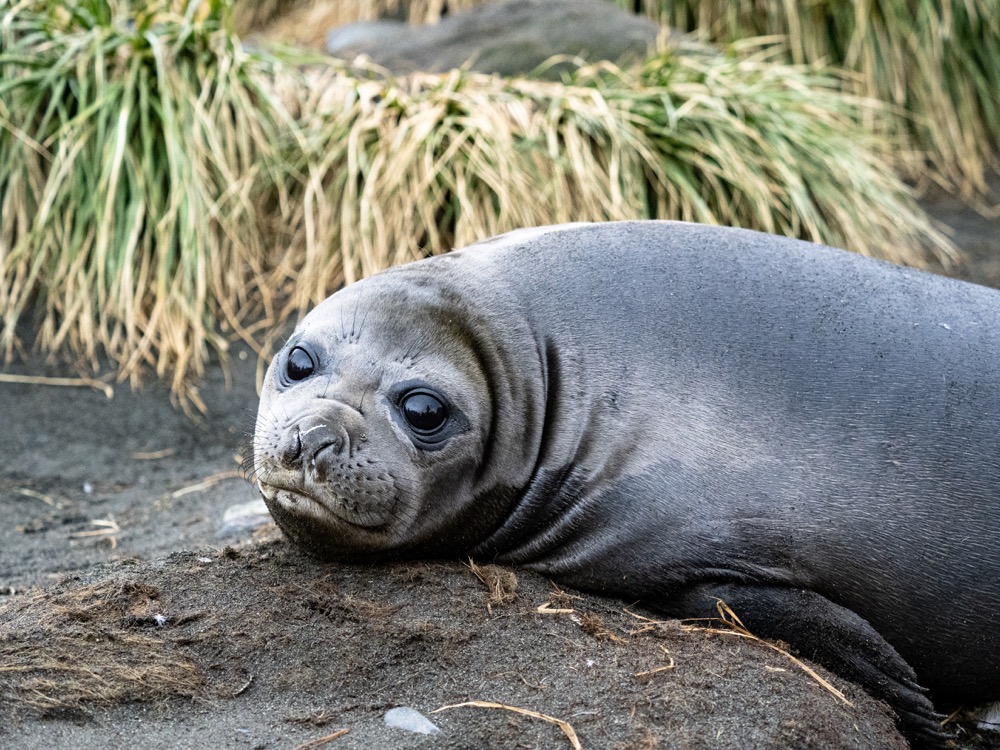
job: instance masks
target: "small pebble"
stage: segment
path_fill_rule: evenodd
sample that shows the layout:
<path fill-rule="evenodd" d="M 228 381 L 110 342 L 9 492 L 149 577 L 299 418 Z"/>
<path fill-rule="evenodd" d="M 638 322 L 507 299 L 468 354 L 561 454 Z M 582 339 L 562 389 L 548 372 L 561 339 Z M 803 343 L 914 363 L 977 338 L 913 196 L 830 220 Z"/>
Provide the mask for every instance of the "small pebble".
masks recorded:
<path fill-rule="evenodd" d="M 415 733 L 431 735 L 441 734 L 441 730 L 418 711 L 408 707 L 399 707 L 389 710 L 384 716 L 384 722 L 387 726 Z"/>
<path fill-rule="evenodd" d="M 85 494 L 90 495 L 93 493 L 93 485 L 89 481 L 85 481 L 82 486 L 82 490 Z"/>
<path fill-rule="evenodd" d="M 257 528 L 271 522 L 272 518 L 263 500 L 259 499 L 250 502 L 233 505 L 227 508 L 224 513 L 221 526 L 217 530 L 215 535 L 217 539 L 248 534 Z"/>

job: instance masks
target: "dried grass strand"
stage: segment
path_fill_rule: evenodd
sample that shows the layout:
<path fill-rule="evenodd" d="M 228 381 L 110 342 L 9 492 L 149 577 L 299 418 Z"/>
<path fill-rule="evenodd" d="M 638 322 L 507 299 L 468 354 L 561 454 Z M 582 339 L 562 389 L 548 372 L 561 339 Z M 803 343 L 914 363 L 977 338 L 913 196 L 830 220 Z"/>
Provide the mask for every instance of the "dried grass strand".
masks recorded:
<path fill-rule="evenodd" d="M 443 706 L 430 713 L 436 713 L 462 707 L 477 707 L 504 710 L 542 720 L 557 725 L 565 734 L 574 750 L 582 750 L 582 746 L 574 729 L 567 721 L 528 709 L 487 701 L 474 700 L 457 704 Z"/>
<path fill-rule="evenodd" d="M 0 373 L 0 382 L 61 387 L 88 387 L 102 392 L 108 400 L 113 399 L 114 393 L 113 387 L 102 381 L 88 377 L 64 377 L 28 376 L 4 373 Z"/>
<path fill-rule="evenodd" d="M 350 728 L 343 728 L 325 736 L 313 739 L 296 746 L 295 750 L 310 750 L 313 748 L 321 747 L 337 739 L 346 735 L 350 732 Z"/>
<path fill-rule="evenodd" d="M 691 632 L 705 632 L 724 635 L 736 636 L 757 642 L 781 654 L 797 666 L 822 687 L 846 705 L 850 707 L 854 705 L 843 693 L 804 662 L 777 645 L 752 634 L 745 626 L 733 610 L 723 600 L 717 600 L 717 608 L 721 621 L 725 624 L 726 628 L 707 627 L 686 625 L 685 629 Z"/>

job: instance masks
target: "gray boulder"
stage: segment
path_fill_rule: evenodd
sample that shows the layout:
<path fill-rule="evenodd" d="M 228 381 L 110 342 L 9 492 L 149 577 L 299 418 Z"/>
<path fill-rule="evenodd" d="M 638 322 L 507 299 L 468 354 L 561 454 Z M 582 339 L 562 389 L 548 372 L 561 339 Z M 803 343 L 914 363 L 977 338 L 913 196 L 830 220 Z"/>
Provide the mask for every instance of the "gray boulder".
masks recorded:
<path fill-rule="evenodd" d="M 326 42 L 326 51 L 332 55 L 342 56 L 351 50 L 367 45 L 383 45 L 387 39 L 406 34 L 409 28 L 404 22 L 392 20 L 378 20 L 374 21 L 361 21 L 334 28 L 327 33 Z"/>
<path fill-rule="evenodd" d="M 461 66 L 470 61 L 472 70 L 509 76 L 529 73 L 554 55 L 578 56 L 589 61 L 607 60 L 625 62 L 641 59 L 651 52 L 661 28 L 650 20 L 625 12 L 606 0 L 508 0 L 486 4 L 446 17 L 436 25 L 408 27 L 389 22 L 368 22 L 348 25 L 332 31 L 328 37 L 327 53 L 349 60 L 362 54 L 399 76 L 418 71 L 441 72 Z M 558 76 L 558 66 L 546 72 L 549 77 Z"/>

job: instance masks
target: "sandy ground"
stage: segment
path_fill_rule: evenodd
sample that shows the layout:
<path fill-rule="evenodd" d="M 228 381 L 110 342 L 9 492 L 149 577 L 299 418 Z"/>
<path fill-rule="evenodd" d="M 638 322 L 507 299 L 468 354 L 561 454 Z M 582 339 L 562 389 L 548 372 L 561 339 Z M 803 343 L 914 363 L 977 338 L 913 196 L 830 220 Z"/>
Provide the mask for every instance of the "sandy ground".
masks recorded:
<path fill-rule="evenodd" d="M 163 387 L 154 383 L 138 394 L 118 385 L 111 401 L 95 390 L 0 383 L 0 714 L 0 748 L 192 748 L 571 748 L 571 741 L 556 724 L 503 709 L 464 707 L 431 714 L 442 706 L 478 699 L 528 709 L 569 721 L 584 748 L 906 748 L 885 709 L 856 688 L 820 670 L 854 705 L 845 705 L 783 654 L 742 638 L 647 622 L 612 600 L 561 593 L 533 573 L 485 571 L 499 581 L 499 595 L 460 563 L 442 563 L 387 567 L 352 567 L 320 563 L 302 556 L 270 526 L 218 538 L 226 508 L 256 499 L 239 472 L 256 409 L 253 357 L 235 351 L 232 388 L 214 371 L 201 390 L 211 417 L 196 424 L 172 407 Z M 938 198 L 931 211 L 952 226 L 970 261 L 955 274 L 1000 287 L 1000 220 L 987 222 L 958 203 Z M 386 726 L 383 715 L 398 705 L 415 708 L 442 730 L 425 736 Z M 995 736 L 961 734 L 961 747 L 1000 747 Z M 40 362 L 5 368 L 10 373 L 58 374 Z M 538 613 L 541 605 L 568 612 Z"/>

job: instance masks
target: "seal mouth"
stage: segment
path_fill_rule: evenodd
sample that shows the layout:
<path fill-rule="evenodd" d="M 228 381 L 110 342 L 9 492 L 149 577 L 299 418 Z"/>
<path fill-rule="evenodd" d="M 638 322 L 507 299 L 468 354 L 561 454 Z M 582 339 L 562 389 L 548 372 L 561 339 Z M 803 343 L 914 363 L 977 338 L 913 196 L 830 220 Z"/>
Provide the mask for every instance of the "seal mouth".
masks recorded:
<path fill-rule="evenodd" d="M 395 505 L 395 500 L 385 508 L 374 509 L 360 507 L 348 498 L 334 494 L 305 492 L 300 486 L 291 487 L 285 485 L 260 483 L 260 490 L 265 502 L 272 511 L 284 515 L 303 517 L 328 524 L 333 520 L 353 527 L 374 530 L 387 525 L 390 513 Z"/>

